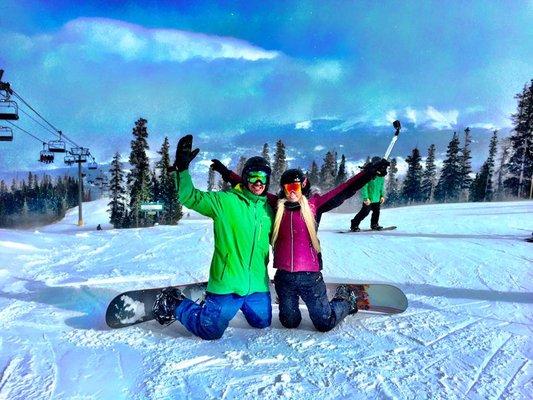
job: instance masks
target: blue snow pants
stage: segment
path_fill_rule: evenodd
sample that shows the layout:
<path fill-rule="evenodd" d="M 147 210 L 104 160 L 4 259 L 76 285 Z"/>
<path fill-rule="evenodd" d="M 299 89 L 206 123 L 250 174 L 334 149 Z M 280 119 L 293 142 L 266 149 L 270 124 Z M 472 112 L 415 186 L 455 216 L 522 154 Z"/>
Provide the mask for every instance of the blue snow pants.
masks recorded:
<path fill-rule="evenodd" d="M 328 300 L 325 283 L 321 272 L 289 272 L 282 270 L 277 270 L 274 279 L 275 287 L 279 302 L 279 319 L 283 326 L 287 328 L 294 328 L 298 327 L 302 319 L 299 307 L 299 297 L 301 297 L 308 309 L 309 315 L 313 324 L 318 331 L 325 332 L 330 330 L 349 314 L 350 306 L 348 302 L 344 300 Z"/>
<path fill-rule="evenodd" d="M 241 310 L 249 324 L 255 328 L 264 328 L 271 325 L 272 313 L 271 297 L 269 292 L 257 292 L 245 296 L 241 296 L 234 294 L 228 294 L 220 295 L 207 292 L 205 300 L 202 304 L 198 304 L 187 298 L 182 301 L 175 311 L 175 316 L 190 332 L 199 337 L 206 340 L 212 340 L 221 338 L 231 319 Z"/>

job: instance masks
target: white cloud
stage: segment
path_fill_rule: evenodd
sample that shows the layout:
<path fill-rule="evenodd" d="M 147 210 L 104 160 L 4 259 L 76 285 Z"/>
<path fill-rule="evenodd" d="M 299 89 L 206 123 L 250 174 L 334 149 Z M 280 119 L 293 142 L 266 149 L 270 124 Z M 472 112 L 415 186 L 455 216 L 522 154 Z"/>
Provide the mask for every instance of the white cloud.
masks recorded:
<path fill-rule="evenodd" d="M 211 60 L 220 58 L 231 59 L 242 59 L 250 61 L 276 58 L 280 53 L 273 51 L 268 51 L 252 45 L 245 41 L 229 37 L 222 37 L 185 31 L 165 29 L 147 29 L 140 26 L 115 20 L 99 18 L 79 18 L 66 24 L 59 36 L 68 39 L 70 45 L 77 45 L 84 51 L 97 56 L 101 54 L 115 54 L 128 61 L 135 60 L 147 60 L 155 62 L 183 62 L 190 59 L 199 58 Z"/>
<path fill-rule="evenodd" d="M 396 110 L 391 110 L 387 112 L 386 117 L 387 122 L 391 123 L 396 120 L 398 119 Z"/>
<path fill-rule="evenodd" d="M 295 124 L 295 129 L 301 129 L 306 130 L 312 128 L 312 121 L 303 121 Z"/>
<path fill-rule="evenodd" d="M 325 149 L 325 147 L 321 145 L 317 145 L 319 146 L 315 146 L 314 151 L 321 151 Z"/>
<path fill-rule="evenodd" d="M 456 126 L 459 113 L 457 110 L 452 110 L 444 112 L 436 110 L 433 106 L 428 106 L 425 113 L 428 118 L 429 122 L 434 128 L 441 129 L 447 129 L 452 128 L 455 124 Z"/>
<path fill-rule="evenodd" d="M 410 107 L 406 107 L 405 112 L 406 112 L 406 116 L 410 122 L 411 122 L 416 125 L 417 121 L 417 111 L 414 109 Z"/>

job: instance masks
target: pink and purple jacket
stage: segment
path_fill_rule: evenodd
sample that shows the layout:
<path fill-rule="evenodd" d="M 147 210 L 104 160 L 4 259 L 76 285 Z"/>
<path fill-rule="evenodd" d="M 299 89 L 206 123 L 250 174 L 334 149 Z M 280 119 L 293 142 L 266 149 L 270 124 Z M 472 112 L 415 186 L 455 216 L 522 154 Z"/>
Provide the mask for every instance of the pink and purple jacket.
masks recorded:
<path fill-rule="evenodd" d="M 310 236 L 299 208 L 294 210 L 286 208 L 283 215 L 277 239 L 273 251 L 274 256 L 273 267 L 290 272 L 319 272 L 322 268 L 321 254 L 316 251 L 312 245 Z M 318 229 L 322 213 L 329 211 L 339 206 L 347 199 L 351 197 L 368 182 L 374 177 L 370 174 L 363 171 L 322 195 L 316 194 L 311 196 L 308 201 Z M 277 209 L 278 195 L 268 194 L 268 202 L 275 211 Z M 233 172 L 229 181 L 233 183 L 241 178 Z"/>

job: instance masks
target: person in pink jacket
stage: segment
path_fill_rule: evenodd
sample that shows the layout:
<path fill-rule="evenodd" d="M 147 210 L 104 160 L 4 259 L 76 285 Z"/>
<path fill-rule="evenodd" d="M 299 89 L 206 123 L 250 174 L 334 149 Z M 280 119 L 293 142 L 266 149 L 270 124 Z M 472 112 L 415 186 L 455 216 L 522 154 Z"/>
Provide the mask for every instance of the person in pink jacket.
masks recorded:
<path fill-rule="evenodd" d="M 328 300 L 325 283 L 323 279 L 321 249 L 317 234 L 321 214 L 338 206 L 378 174 L 384 175 L 389 164 L 388 160 L 383 159 L 378 162 L 367 164 L 361 172 L 323 195 L 317 194 L 311 195 L 310 184 L 302 171 L 298 169 L 289 169 L 282 174 L 280 185 L 282 189 L 279 196 L 268 194 L 269 203 L 276 212 L 271 238 L 274 256 L 273 266 L 277 269 L 274 282 L 279 302 L 279 318 L 282 325 L 288 328 L 298 328 L 302 318 L 299 307 L 299 297 L 306 304 L 312 322 L 316 329 L 322 332 L 329 331 L 348 315 L 357 312 L 357 303 L 358 293 L 343 285 L 339 286 L 332 300 Z M 240 177 L 226 168 L 217 160 L 213 160 L 213 169 L 221 174 L 224 179 L 234 184 L 240 181 Z"/>

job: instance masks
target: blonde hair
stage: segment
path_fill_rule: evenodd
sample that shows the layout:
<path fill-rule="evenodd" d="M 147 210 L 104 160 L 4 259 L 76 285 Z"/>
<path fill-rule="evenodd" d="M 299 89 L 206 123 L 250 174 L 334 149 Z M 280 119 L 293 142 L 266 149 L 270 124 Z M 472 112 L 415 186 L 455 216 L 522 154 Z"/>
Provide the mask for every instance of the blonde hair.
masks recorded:
<path fill-rule="evenodd" d="M 300 206 L 300 212 L 303 218 L 309 234 L 313 247 L 317 253 L 320 253 L 320 243 L 316 232 L 317 228 L 316 221 L 311 211 L 307 198 L 302 195 L 298 202 Z M 285 211 L 285 204 L 288 199 L 284 198 L 279 200 L 278 199 L 277 207 L 271 239 L 272 246 L 274 246 L 278 238 L 282 218 Z"/>

